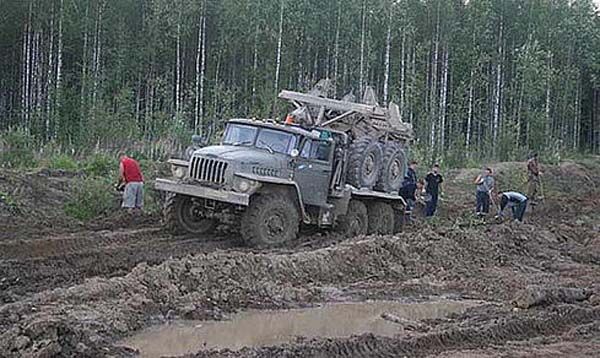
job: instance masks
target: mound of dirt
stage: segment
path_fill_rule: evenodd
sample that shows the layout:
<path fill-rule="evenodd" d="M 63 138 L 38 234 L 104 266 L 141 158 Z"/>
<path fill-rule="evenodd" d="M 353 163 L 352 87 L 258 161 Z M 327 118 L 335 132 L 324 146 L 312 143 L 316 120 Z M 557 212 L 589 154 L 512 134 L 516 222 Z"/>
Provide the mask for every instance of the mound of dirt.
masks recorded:
<path fill-rule="evenodd" d="M 40 293 L 27 299 L 0 307 L 1 351 L 14 352 L 11 356 L 37 354 L 44 349 L 57 350 L 66 355 L 82 354 L 81 347 L 110 347 L 113 340 L 156 321 L 179 317 L 193 319 L 222 318 L 223 314 L 245 308 L 273 308 L 296 307 L 332 299 L 331 292 L 346 292 L 356 299 L 369 297 L 370 293 L 353 291 L 349 286 L 369 282 L 374 287 L 391 281 L 401 288 L 403 282 L 421 280 L 425 290 L 434 286 L 437 293 L 444 292 L 490 300 L 509 299 L 517 289 L 523 289 L 534 282 L 558 285 L 565 284 L 562 278 L 545 269 L 542 259 L 562 261 L 568 259 L 554 245 L 557 237 L 548 232 L 538 235 L 532 226 L 498 225 L 484 233 L 478 228 L 467 230 L 456 228 L 438 232 L 427 229 L 422 232 L 391 237 L 375 237 L 315 250 L 292 253 L 244 253 L 240 252 L 204 254 L 177 260 L 168 260 L 155 267 L 142 264 L 125 277 L 109 279 L 94 278 L 79 286 Z M 589 277 L 579 277 L 578 283 L 592 285 L 600 271 L 588 271 Z M 387 298 L 404 297 L 405 292 L 391 290 L 385 294 Z"/>

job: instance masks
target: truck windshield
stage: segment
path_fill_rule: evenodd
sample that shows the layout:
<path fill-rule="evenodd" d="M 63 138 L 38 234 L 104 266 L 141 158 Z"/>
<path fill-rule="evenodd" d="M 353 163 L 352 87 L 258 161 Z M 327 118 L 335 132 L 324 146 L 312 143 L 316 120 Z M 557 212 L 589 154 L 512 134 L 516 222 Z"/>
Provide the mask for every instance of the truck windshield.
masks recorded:
<path fill-rule="evenodd" d="M 261 129 L 258 135 L 256 143 L 256 147 L 266 149 L 271 152 L 275 152 L 285 154 L 289 154 L 295 148 L 296 142 L 296 136 L 290 133 L 276 130 L 268 129 Z"/>
<path fill-rule="evenodd" d="M 257 127 L 235 124 L 231 124 L 227 126 L 225 135 L 223 140 L 223 144 L 228 145 L 244 145 L 249 146 L 253 144 L 256 137 L 256 133 L 259 131 Z"/>

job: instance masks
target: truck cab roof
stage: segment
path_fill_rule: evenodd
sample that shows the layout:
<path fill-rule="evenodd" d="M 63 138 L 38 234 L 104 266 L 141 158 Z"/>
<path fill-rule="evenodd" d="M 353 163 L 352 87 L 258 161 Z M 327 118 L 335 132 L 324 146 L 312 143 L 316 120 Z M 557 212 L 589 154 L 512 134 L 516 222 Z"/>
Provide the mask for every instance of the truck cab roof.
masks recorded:
<path fill-rule="evenodd" d="M 301 135 L 305 137 L 317 140 L 322 139 L 320 135 L 321 131 L 338 132 L 327 128 L 320 128 L 310 129 L 304 128 L 298 125 L 289 125 L 276 122 L 273 120 L 262 120 L 252 119 L 236 118 L 228 121 L 228 123 L 235 124 L 239 124 L 248 125 L 284 131 L 294 134 Z"/>

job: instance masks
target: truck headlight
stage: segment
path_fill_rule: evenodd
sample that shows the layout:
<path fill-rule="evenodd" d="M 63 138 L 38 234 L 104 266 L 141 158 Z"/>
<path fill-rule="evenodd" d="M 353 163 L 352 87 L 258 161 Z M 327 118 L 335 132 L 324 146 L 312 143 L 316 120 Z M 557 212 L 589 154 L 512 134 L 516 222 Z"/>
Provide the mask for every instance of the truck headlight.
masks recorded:
<path fill-rule="evenodd" d="M 171 166 L 172 175 L 176 178 L 178 179 L 182 179 L 185 177 L 187 168 L 181 166 L 177 166 L 173 165 L 174 166 Z"/>
<path fill-rule="evenodd" d="M 237 177 L 236 178 L 233 184 L 233 188 L 236 192 L 245 193 L 249 191 L 257 185 L 257 182 L 253 180 Z"/>

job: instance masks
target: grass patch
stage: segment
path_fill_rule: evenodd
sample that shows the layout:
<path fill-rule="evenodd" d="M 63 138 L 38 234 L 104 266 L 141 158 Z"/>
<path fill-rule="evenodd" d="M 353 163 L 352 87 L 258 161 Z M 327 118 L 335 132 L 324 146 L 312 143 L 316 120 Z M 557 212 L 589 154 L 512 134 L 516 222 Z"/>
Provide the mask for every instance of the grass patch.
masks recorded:
<path fill-rule="evenodd" d="M 50 157 L 48 165 L 49 169 L 65 170 L 66 171 L 74 172 L 78 170 L 79 166 L 76 160 L 70 156 L 65 154 L 58 154 Z"/>
<path fill-rule="evenodd" d="M 89 220 L 98 216 L 106 214 L 114 208 L 114 198 L 112 192 L 113 189 L 110 182 L 104 179 L 88 178 L 77 180 L 72 198 L 65 204 L 64 210 L 67 215 L 83 221 Z"/>
<path fill-rule="evenodd" d="M 104 154 L 95 154 L 86 159 L 82 164 L 83 170 L 86 176 L 93 177 L 116 177 L 118 168 L 118 160 L 117 160 L 111 156 Z"/>
<path fill-rule="evenodd" d="M 34 157 L 33 148 L 34 138 L 29 134 L 22 130 L 10 130 L 10 131 L 0 134 L 0 167 L 13 168 L 31 168 L 37 166 L 37 162 Z"/>
<path fill-rule="evenodd" d="M 0 207 L 4 206 L 4 207 L 8 209 L 8 211 L 14 213 L 18 213 L 19 209 L 16 201 L 13 199 L 11 195 L 6 192 L 0 191 Z"/>

